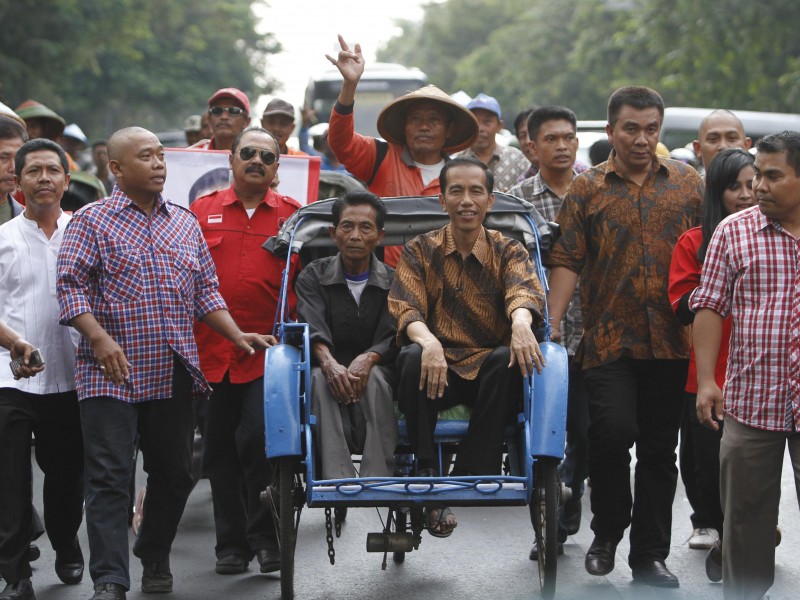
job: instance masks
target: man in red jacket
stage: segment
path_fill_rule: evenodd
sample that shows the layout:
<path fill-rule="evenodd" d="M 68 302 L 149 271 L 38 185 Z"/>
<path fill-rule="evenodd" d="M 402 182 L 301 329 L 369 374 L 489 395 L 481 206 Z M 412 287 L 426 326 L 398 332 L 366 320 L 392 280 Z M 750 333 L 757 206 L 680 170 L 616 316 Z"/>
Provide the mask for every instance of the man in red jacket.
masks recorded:
<path fill-rule="evenodd" d="M 259 494 L 269 485 L 269 468 L 265 454 L 263 403 L 264 354 L 248 355 L 203 324 L 199 322 L 195 327 L 201 367 L 213 390 L 208 406 L 202 463 L 203 469 L 211 484 L 216 531 L 216 573 L 235 574 L 245 571 L 253 556 L 257 556 L 262 573 L 278 571 L 280 563 L 275 526 L 268 507 L 259 501 Z M 234 181 L 231 186 L 196 200 L 190 207 L 197 216 L 217 270 L 221 293 L 230 311 L 241 324 L 263 334 L 271 334 L 279 296 L 284 261 L 264 251 L 261 246 L 300 205 L 294 200 L 271 191 L 270 187 L 279 165 L 279 146 L 274 137 L 262 128 L 254 127 L 245 130 L 232 141 L 230 161 Z M 294 306 L 294 296 L 291 292 L 289 305 Z"/>
<path fill-rule="evenodd" d="M 353 113 L 356 89 L 364 70 L 364 60 L 359 43 L 351 51 L 343 38 L 339 36 L 340 51 L 336 59 L 326 56 L 340 71 L 344 79 L 337 101 L 331 114 L 327 141 L 340 162 L 356 177 L 366 182 L 370 191 L 382 197 L 413 195 L 439 196 L 439 174 L 450 154 L 471 146 L 478 134 L 478 124 L 473 114 L 436 87 L 430 85 L 397 98 L 384 108 L 378 118 L 378 130 L 385 141 L 360 135 L 354 131 Z M 397 264 L 401 247 L 386 247 L 384 254 L 385 262 L 393 267 Z"/>

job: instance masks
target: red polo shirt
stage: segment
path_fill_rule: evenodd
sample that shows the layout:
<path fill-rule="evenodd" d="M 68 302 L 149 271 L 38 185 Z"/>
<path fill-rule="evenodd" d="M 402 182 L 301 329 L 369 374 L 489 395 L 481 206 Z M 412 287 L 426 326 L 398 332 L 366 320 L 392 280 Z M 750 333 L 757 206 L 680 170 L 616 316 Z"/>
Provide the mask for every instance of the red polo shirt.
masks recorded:
<path fill-rule="evenodd" d="M 219 281 L 219 289 L 235 321 L 242 331 L 271 334 L 280 292 L 281 277 L 286 261 L 276 257 L 260 247 L 267 238 L 276 234 L 285 220 L 299 208 L 300 204 L 291 198 L 268 191 L 250 218 L 231 187 L 197 199 L 190 207 L 197 217 L 215 264 Z M 247 354 L 203 323 L 197 322 L 194 329 L 203 373 L 211 383 L 221 382 L 228 371 L 230 383 L 245 383 L 263 376 L 264 353 Z M 294 291 L 291 287 L 288 298 L 291 312 L 294 313 L 296 301 Z M 292 272 L 296 269 L 296 254 L 292 260 Z M 290 281 L 294 279 L 295 273 L 291 272 Z"/>

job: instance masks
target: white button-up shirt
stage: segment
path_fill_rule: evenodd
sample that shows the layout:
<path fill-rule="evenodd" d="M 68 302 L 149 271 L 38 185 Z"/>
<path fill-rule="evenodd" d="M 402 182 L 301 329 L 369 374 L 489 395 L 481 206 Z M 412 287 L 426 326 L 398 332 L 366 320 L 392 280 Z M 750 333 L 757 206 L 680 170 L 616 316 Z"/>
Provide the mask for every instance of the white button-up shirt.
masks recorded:
<path fill-rule="evenodd" d="M 10 351 L 0 347 L 0 387 L 12 387 L 28 393 L 39 394 L 59 393 L 74 390 L 75 353 L 80 336 L 76 329 L 59 325 L 59 308 L 56 296 L 56 263 L 64 232 L 70 216 L 62 212 L 57 222 L 57 228 L 49 240 L 35 221 L 20 215 L 0 227 L 0 319 L 40 350 L 45 362 L 45 369 L 32 378 L 15 380 L 9 367 Z"/>

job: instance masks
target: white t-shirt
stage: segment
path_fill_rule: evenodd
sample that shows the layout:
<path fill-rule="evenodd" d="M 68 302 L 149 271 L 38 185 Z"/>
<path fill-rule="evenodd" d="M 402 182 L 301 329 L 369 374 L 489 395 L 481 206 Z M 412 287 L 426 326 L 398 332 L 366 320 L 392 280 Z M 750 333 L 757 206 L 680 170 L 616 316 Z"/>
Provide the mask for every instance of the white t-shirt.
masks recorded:
<path fill-rule="evenodd" d="M 432 165 L 427 165 L 419 163 L 415 161 L 415 165 L 420 169 L 421 174 L 424 185 L 427 186 L 430 182 L 439 177 L 439 175 L 445 163 L 443 158 L 439 163 Z"/>
<path fill-rule="evenodd" d="M 360 297 L 366 285 L 369 275 L 369 271 L 358 275 L 350 275 L 345 272 L 345 278 L 349 289 L 355 300 L 357 305 L 360 305 Z"/>

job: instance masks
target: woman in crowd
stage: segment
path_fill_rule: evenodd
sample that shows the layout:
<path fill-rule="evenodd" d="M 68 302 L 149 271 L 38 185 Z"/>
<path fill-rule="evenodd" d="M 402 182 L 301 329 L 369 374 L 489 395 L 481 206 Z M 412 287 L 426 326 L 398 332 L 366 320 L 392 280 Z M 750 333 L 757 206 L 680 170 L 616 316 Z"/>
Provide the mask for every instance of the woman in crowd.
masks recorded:
<path fill-rule="evenodd" d="M 716 155 L 706 173 L 703 224 L 687 231 L 679 239 L 673 252 L 669 278 L 669 298 L 680 324 L 691 325 L 695 315 L 689 308 L 689 297 L 699 284 L 702 267 L 710 239 L 718 224 L 730 214 L 752 207 L 755 203 L 752 182 L 754 175 L 754 159 L 747 151 L 740 149 L 726 149 Z M 697 378 L 694 352 L 692 352 L 686 386 L 688 426 L 681 429 L 681 436 L 691 436 L 694 453 L 695 473 L 684 474 L 684 477 L 696 477 L 698 497 L 693 502 L 694 518 L 715 538 L 722 534 L 723 515 L 720 503 L 719 470 L 719 451 L 722 429 L 715 431 L 704 427 L 699 423 L 695 409 Z M 722 389 L 725 379 L 732 319 L 728 315 L 723 322 L 723 333 L 715 373 L 716 382 Z M 710 579 L 718 582 L 721 578 L 721 558 L 718 539 L 706 560 L 706 571 Z"/>

